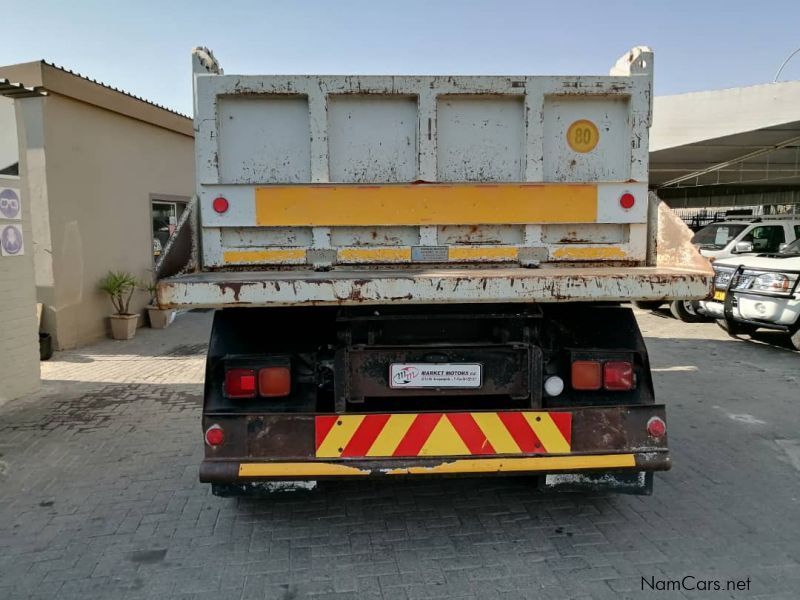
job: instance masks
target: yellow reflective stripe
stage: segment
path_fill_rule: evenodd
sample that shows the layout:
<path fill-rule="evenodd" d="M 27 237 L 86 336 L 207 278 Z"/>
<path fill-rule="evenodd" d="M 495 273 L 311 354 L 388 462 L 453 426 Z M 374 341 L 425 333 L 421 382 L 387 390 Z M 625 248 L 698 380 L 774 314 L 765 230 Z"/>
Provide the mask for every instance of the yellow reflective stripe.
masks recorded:
<path fill-rule="evenodd" d="M 577 183 L 500 183 L 494 184 L 397 184 L 389 185 L 327 184 L 262 186 L 255 189 L 256 226 L 306 226 L 473 225 L 549 223 L 592 223 L 597 221 L 597 185 Z"/>
<path fill-rule="evenodd" d="M 518 256 L 518 248 L 511 246 L 451 246 L 449 249 L 449 260 L 456 261 L 480 261 L 484 260 L 489 261 L 516 260 Z"/>
<path fill-rule="evenodd" d="M 430 466 L 409 466 L 376 471 L 376 474 L 401 475 L 425 475 L 432 474 L 512 472 L 555 471 L 590 469 L 632 468 L 636 466 L 635 454 L 612 454 L 610 455 L 577 455 L 553 457 L 549 456 L 516 458 L 460 459 L 444 462 Z M 372 471 L 342 464 L 319 462 L 294 462 L 292 463 L 242 463 L 239 467 L 239 477 L 299 477 L 332 476 L 361 476 L 370 475 Z"/>
<path fill-rule="evenodd" d="M 312 462 L 300 462 L 298 463 L 242 463 L 239 467 L 239 477 L 303 477 L 326 476 L 362 476 L 371 474 L 366 470 L 340 464 Z"/>
<path fill-rule="evenodd" d="M 635 456 L 631 454 L 613 455 L 575 456 L 553 457 L 519 458 L 465 459 L 461 459 L 432 466 L 414 466 L 391 469 L 386 472 L 390 475 L 399 475 L 412 474 L 416 475 L 462 473 L 516 472 L 531 471 L 547 471 L 636 467 Z"/>
<path fill-rule="evenodd" d="M 417 416 L 416 414 L 393 414 L 385 425 L 380 433 L 370 448 L 366 455 L 370 457 L 391 457 Z"/>
<path fill-rule="evenodd" d="M 436 425 L 425 443 L 419 451 L 418 456 L 441 456 L 470 455 L 471 453 L 447 417 L 443 416 Z"/>
<path fill-rule="evenodd" d="M 556 248 L 552 253 L 552 259 L 569 260 L 620 260 L 625 259 L 629 256 L 622 248 L 615 246 L 571 246 L 567 247 Z"/>
<path fill-rule="evenodd" d="M 541 442 L 546 452 L 551 453 L 567 453 L 571 450 L 569 445 L 552 419 L 547 413 L 523 413 L 526 420 Z"/>
<path fill-rule="evenodd" d="M 497 454 L 520 454 L 521 450 L 496 413 L 489 413 L 475 412 L 477 413 L 470 413 L 494 449 Z"/>
<path fill-rule="evenodd" d="M 332 427 L 316 452 L 316 456 L 325 458 L 336 457 L 340 457 L 343 450 L 364 418 L 364 415 L 349 415 L 339 417 L 336 424 Z"/>
<path fill-rule="evenodd" d="M 396 248 L 342 248 L 338 250 L 338 260 L 344 262 L 407 262 L 411 260 L 411 247 L 398 247 Z"/>
<path fill-rule="evenodd" d="M 269 249 L 265 250 L 248 250 L 226 251 L 223 254 L 223 261 L 228 264 L 235 263 L 304 263 L 306 259 L 306 249 Z"/>

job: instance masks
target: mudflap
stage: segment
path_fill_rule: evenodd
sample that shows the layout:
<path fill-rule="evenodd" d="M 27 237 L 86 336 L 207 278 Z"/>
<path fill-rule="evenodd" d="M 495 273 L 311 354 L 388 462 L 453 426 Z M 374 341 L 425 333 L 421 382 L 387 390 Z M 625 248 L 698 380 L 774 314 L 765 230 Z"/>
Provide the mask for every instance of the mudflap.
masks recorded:
<path fill-rule="evenodd" d="M 539 490 L 545 492 L 609 492 L 633 495 L 653 495 L 653 472 L 647 472 L 629 473 L 613 472 L 599 472 L 552 474 L 545 475 L 539 478 Z"/>

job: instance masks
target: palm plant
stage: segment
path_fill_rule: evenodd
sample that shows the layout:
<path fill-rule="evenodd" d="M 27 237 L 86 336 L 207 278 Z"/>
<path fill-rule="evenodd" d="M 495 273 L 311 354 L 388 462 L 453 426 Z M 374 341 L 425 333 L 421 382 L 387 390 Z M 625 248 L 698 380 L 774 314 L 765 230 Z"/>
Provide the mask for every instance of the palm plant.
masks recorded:
<path fill-rule="evenodd" d="M 130 315 L 129 308 L 132 297 L 137 288 L 138 283 L 135 277 L 129 273 L 121 271 L 118 272 L 110 271 L 101 281 L 99 285 L 99 289 L 108 294 L 115 311 L 116 315 Z"/>

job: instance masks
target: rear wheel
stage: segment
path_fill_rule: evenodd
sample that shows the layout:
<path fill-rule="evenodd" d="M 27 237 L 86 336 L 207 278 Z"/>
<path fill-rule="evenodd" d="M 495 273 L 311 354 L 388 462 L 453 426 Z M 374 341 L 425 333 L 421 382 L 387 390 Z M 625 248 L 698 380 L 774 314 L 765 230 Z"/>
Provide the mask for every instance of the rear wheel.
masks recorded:
<path fill-rule="evenodd" d="M 634 301 L 633 304 L 638 308 L 644 310 L 650 310 L 650 311 L 658 309 L 664 303 L 661 301 Z"/>
<path fill-rule="evenodd" d="M 716 323 L 731 336 L 744 335 L 751 335 L 758 329 L 755 326 L 747 324 L 732 322 L 729 323 L 726 319 L 717 319 Z M 798 338 L 798 342 L 800 342 L 800 338 Z"/>
<path fill-rule="evenodd" d="M 675 318 L 684 322 L 691 323 L 701 322 L 705 320 L 702 316 L 698 315 L 695 309 L 696 304 L 692 301 L 673 301 L 670 305 L 670 312 Z"/>

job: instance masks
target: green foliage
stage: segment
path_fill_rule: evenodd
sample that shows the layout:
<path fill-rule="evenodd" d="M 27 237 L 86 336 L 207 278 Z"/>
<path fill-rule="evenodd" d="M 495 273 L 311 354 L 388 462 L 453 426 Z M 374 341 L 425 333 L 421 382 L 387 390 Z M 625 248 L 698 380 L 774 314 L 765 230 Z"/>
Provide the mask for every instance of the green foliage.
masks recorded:
<path fill-rule="evenodd" d="M 130 314 L 129 309 L 131 299 L 138 286 L 138 282 L 136 278 L 129 273 L 121 271 L 118 272 L 110 271 L 101 281 L 99 285 L 99 289 L 109 295 L 109 297 L 114 308 L 115 314 L 124 315 Z"/>
<path fill-rule="evenodd" d="M 154 277 L 148 280 L 143 280 L 138 284 L 141 290 L 149 293 L 150 299 L 150 304 L 155 306 L 156 302 L 157 281 Z M 152 277 L 153 273 L 154 272 L 150 271 Z"/>

